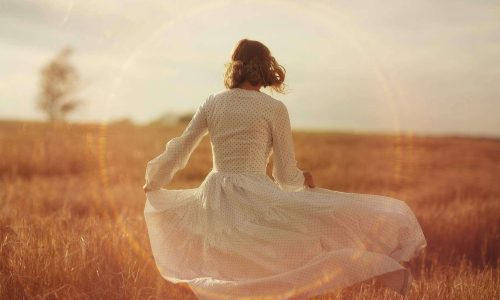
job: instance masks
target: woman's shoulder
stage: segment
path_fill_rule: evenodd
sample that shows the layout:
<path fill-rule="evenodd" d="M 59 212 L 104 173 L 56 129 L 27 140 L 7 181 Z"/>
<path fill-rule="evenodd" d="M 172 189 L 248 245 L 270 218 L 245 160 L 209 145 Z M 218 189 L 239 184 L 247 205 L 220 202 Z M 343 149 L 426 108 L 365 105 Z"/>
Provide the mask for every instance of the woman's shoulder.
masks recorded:
<path fill-rule="evenodd" d="M 257 99 L 261 99 L 265 101 L 269 102 L 276 106 L 279 106 L 284 104 L 279 100 L 266 93 L 259 91 L 249 90 L 237 88 L 233 88 L 231 89 L 226 89 L 220 90 L 212 94 L 213 98 L 237 97 L 239 96 L 252 97 Z"/>

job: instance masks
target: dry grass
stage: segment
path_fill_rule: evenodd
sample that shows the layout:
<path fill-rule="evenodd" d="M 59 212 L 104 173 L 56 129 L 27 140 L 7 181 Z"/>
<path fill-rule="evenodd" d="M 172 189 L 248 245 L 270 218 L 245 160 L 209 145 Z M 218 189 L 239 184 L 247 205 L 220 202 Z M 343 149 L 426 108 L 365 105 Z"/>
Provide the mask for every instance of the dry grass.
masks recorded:
<path fill-rule="evenodd" d="M 195 299 L 188 288 L 171 284 L 160 277 L 152 258 L 143 217 L 144 195 L 141 190 L 146 162 L 161 152 L 169 139 L 181 133 L 184 128 L 82 125 L 65 125 L 55 126 L 39 123 L 0 122 L 0 294 L 2 299 Z M 341 191 L 389 195 L 406 201 L 416 214 L 426 235 L 429 244 L 425 254 L 410 263 L 416 280 L 408 299 L 499 299 L 500 279 L 498 267 L 500 240 L 498 229 L 500 212 L 500 140 L 445 137 L 392 136 L 310 132 L 294 132 L 294 138 L 299 166 L 312 171 L 318 186 Z M 187 168 L 177 174 L 170 188 L 197 187 L 212 167 L 209 141 L 207 136 L 193 154 Z M 330 295 L 318 296 L 313 299 L 401 299 L 394 293 L 367 283 L 354 286 Z"/>

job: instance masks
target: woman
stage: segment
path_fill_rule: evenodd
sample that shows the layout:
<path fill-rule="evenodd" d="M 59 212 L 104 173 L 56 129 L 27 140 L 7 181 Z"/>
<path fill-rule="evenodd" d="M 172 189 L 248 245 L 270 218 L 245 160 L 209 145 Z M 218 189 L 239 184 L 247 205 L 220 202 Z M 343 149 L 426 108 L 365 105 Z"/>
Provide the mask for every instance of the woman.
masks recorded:
<path fill-rule="evenodd" d="M 370 279 L 376 279 L 385 286 L 405 295 L 408 291 L 412 278 L 408 270 L 400 264 L 418 255 L 427 244 L 419 224 L 409 207 L 402 201 L 384 196 L 341 192 L 315 187 L 312 175 L 297 168 L 288 113 L 283 103 L 260 91 L 261 87 L 269 87 L 278 92 L 283 92 L 285 72 L 264 44 L 243 38 L 235 47 L 225 75 L 225 85 L 227 89 L 211 95 L 201 104 L 184 132 L 167 143 L 166 150 L 147 164 L 145 190 L 147 199 L 144 212 L 153 254 L 161 275 L 169 281 L 188 284 L 199 299 L 234 299 L 253 296 L 269 299 L 305 299 Z M 193 150 L 207 133 L 210 133 L 213 156 L 213 168 L 198 188 L 179 190 L 169 190 L 160 188 L 169 183 L 176 172 L 185 167 Z M 273 157 L 273 180 L 266 175 L 266 166 L 271 153 Z"/>

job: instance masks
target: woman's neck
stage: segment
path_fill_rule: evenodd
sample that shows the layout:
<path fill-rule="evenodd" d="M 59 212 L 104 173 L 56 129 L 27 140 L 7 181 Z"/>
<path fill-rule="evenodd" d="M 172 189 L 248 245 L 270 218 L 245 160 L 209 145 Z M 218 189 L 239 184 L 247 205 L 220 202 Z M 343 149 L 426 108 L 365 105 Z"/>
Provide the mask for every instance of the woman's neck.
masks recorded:
<path fill-rule="evenodd" d="M 251 90 L 260 91 L 261 85 L 253 85 L 249 82 L 247 81 L 245 81 L 239 85 L 238 84 L 238 88 L 249 90 Z"/>

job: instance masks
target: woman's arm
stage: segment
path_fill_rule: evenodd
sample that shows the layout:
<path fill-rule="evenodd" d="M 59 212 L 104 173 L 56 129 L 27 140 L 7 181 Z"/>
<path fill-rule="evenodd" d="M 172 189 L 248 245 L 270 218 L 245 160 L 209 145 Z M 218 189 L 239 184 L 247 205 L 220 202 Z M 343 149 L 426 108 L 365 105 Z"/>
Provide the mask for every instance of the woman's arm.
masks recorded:
<path fill-rule="evenodd" d="M 274 118 L 272 122 L 273 160 L 273 168 L 272 175 L 281 188 L 288 191 L 298 191 L 304 187 L 305 177 L 302 171 L 297 166 L 293 144 L 290 121 L 288 111 L 285 105 L 281 101 L 275 111 Z"/>
<path fill-rule="evenodd" d="M 146 192 L 159 189 L 170 182 L 177 171 L 184 168 L 188 161 L 190 156 L 202 139 L 208 132 L 206 111 L 207 99 L 198 108 L 196 112 L 184 131 L 181 136 L 172 139 L 166 144 L 165 151 L 147 163 L 145 178 L 146 183 L 143 187 Z"/>

